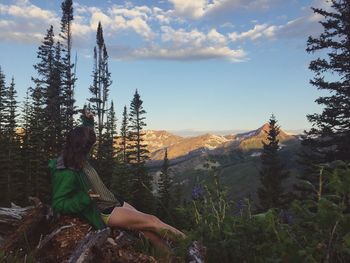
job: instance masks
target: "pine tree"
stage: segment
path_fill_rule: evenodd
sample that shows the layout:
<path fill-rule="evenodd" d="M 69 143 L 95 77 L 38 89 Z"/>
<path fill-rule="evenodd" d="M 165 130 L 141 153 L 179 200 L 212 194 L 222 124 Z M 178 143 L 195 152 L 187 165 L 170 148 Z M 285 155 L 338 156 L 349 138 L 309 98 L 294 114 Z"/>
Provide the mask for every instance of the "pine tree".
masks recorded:
<path fill-rule="evenodd" d="M 163 163 L 159 180 L 158 181 L 158 194 L 159 198 L 158 213 L 161 219 L 166 220 L 164 221 L 169 222 L 171 220 L 174 215 L 174 205 L 175 205 L 171 191 L 173 187 L 173 181 L 170 175 L 169 166 L 169 161 L 167 155 L 167 150 L 166 148 Z"/>
<path fill-rule="evenodd" d="M 120 150 L 119 154 L 123 157 L 121 159 L 124 164 L 127 164 L 128 160 L 127 155 L 127 145 L 128 127 L 128 117 L 127 108 L 128 107 L 124 106 L 123 117 L 121 127 L 120 137 L 120 141 L 119 146 Z"/>
<path fill-rule="evenodd" d="M 0 66 L 0 139 L 4 132 L 4 128 L 5 110 L 6 100 L 7 88 L 5 80 L 5 76 Z"/>
<path fill-rule="evenodd" d="M 5 129 L 8 112 L 7 113 L 6 105 L 8 104 L 8 100 L 7 96 L 8 92 L 8 88 L 6 85 L 5 76 L 0 67 L 0 171 L 7 171 L 8 167 L 6 150 L 7 148 L 7 143 L 5 133 Z M 0 204 L 4 206 L 9 205 L 9 198 L 7 188 L 8 190 L 8 182 L 7 173 L 1 172 L 0 175 L 0 189 L 4 189 L 0 193 Z"/>
<path fill-rule="evenodd" d="M 61 152 L 63 143 L 62 128 L 63 124 L 63 120 L 61 114 L 62 94 L 61 96 L 63 66 L 61 62 L 61 46 L 60 42 L 57 42 L 55 47 L 52 74 L 49 81 L 50 84 L 47 88 L 45 96 L 46 97 L 45 106 L 45 121 L 47 128 L 45 145 L 45 149 L 49 158 L 56 156 Z"/>
<path fill-rule="evenodd" d="M 117 136 L 118 140 L 117 155 L 117 159 L 115 173 L 113 177 L 113 181 L 112 186 L 113 192 L 122 197 L 127 201 L 131 203 L 132 196 L 131 171 L 128 165 L 127 152 L 127 147 L 128 125 L 128 119 L 127 108 L 128 107 L 124 106 L 123 117 L 120 132 L 120 136 Z"/>
<path fill-rule="evenodd" d="M 45 142 L 42 138 L 45 130 L 45 123 L 43 120 L 45 117 L 45 110 L 43 106 L 45 98 L 43 89 L 38 85 L 34 88 L 30 88 L 30 94 L 32 102 L 29 109 L 28 128 L 26 132 L 28 137 L 28 155 L 29 157 L 27 169 L 28 173 L 29 183 L 30 195 L 39 197 L 44 202 L 49 202 L 51 194 L 50 179 L 47 169 L 48 156 L 45 150 Z"/>
<path fill-rule="evenodd" d="M 32 106 L 30 103 L 30 92 L 31 88 L 28 88 L 26 92 L 26 96 L 23 102 L 22 109 L 22 113 L 20 121 L 20 126 L 22 129 L 20 134 L 21 144 L 21 159 L 22 167 L 21 169 L 26 177 L 23 180 L 23 196 L 28 197 L 32 192 L 31 186 L 32 186 L 31 178 L 31 174 L 30 163 L 31 157 L 30 155 L 31 151 L 29 142 L 30 136 L 30 120 L 31 116 L 30 115 Z"/>
<path fill-rule="evenodd" d="M 331 0 L 332 10 L 328 11 L 317 8 L 313 8 L 314 13 L 325 18 L 320 22 L 324 30 L 319 37 L 309 37 L 307 44 L 307 52 L 311 53 L 327 51 L 327 58 L 318 58 L 310 62 L 309 69 L 315 73 L 315 77 L 309 82 L 320 90 L 330 91 L 330 95 L 318 98 L 316 102 L 324 107 L 323 112 L 319 114 L 312 114 L 307 116 L 314 127 L 306 133 L 306 137 L 304 141 L 304 146 L 312 145 L 314 150 L 319 156 L 319 163 L 328 162 L 335 160 L 339 160 L 350 161 L 350 91 L 350 22 L 350 2 L 347 0 Z"/>
<path fill-rule="evenodd" d="M 63 72 L 62 79 L 62 95 L 63 101 L 62 114 L 64 119 L 63 124 L 63 132 L 64 136 L 73 128 L 74 120 L 74 115 L 76 110 L 74 105 L 75 101 L 74 96 L 74 88 L 76 80 L 75 74 L 72 71 L 74 65 L 71 61 L 72 37 L 72 22 L 74 18 L 73 15 L 73 5 L 72 0 L 64 0 L 61 5 L 62 12 L 61 23 L 61 29 L 60 36 L 62 40 L 63 48 L 62 50 L 64 55 L 62 59 L 62 68 Z"/>
<path fill-rule="evenodd" d="M 141 100 L 137 90 L 136 91 L 130 105 L 129 117 L 128 150 L 128 160 L 133 178 L 132 195 L 133 193 L 133 204 L 138 208 L 144 211 L 151 212 L 153 208 L 152 179 L 148 173 L 146 168 L 145 163 L 149 158 L 148 154 L 147 145 L 143 143 L 143 138 L 144 134 L 142 131 L 146 124 L 144 121 L 146 117 L 142 116 L 147 112 L 142 108 L 143 101 Z"/>
<path fill-rule="evenodd" d="M 39 119 L 46 131 L 42 135 L 42 139 L 44 143 L 44 148 L 47 154 L 48 158 L 50 158 L 58 152 L 62 142 L 61 135 L 61 121 L 60 106 L 61 102 L 60 97 L 61 80 L 60 52 L 60 44 L 55 45 L 54 39 L 53 26 L 50 26 L 44 39 L 38 49 L 38 53 L 37 58 L 39 59 L 38 63 L 34 65 L 34 68 L 37 72 L 37 78 L 31 77 L 37 87 L 36 90 L 41 92 L 40 107 L 45 111 L 41 119 Z"/>
<path fill-rule="evenodd" d="M 7 171 L 1 171 L 7 174 L 8 188 L 8 193 L 9 201 L 17 203 L 24 201 L 23 190 L 23 182 L 24 176 L 21 165 L 21 156 L 20 152 L 21 148 L 20 140 L 19 136 L 17 132 L 17 116 L 18 118 L 17 110 L 17 106 L 15 85 L 14 78 L 12 78 L 10 85 L 8 89 L 7 98 L 7 102 L 8 102 L 6 106 L 7 110 L 7 119 L 5 128 L 6 144 L 7 166 Z"/>
<path fill-rule="evenodd" d="M 350 26 L 349 22 L 350 18 L 350 2 L 346 0 L 331 0 L 331 10 L 326 10 L 319 8 L 312 8 L 315 14 L 323 18 L 320 22 L 323 27 L 323 32 L 317 37 L 308 37 L 306 52 L 313 54 L 319 52 L 322 56 L 310 62 L 309 69 L 315 73 L 314 78 L 309 82 L 318 89 L 330 92 L 328 96 L 319 97 L 315 102 L 324 107 L 322 113 L 318 113 L 307 115 L 308 120 L 312 123 L 312 128 L 303 135 L 302 146 L 302 150 L 300 154 L 300 161 L 304 168 L 303 174 L 300 176 L 301 182 L 294 187 L 301 193 L 300 198 L 316 196 L 311 187 L 305 187 L 309 182 L 317 188 L 319 179 L 319 165 L 336 160 L 350 161 L 350 80 Z"/>
<path fill-rule="evenodd" d="M 97 150 L 97 161 L 101 159 L 103 154 L 101 149 L 103 142 L 103 135 L 105 127 L 105 117 L 107 110 L 107 105 L 109 92 L 109 88 L 112 83 L 110 73 L 108 69 L 108 55 L 106 47 L 103 36 L 103 31 L 101 23 L 99 22 L 97 30 L 96 39 L 97 46 L 94 49 L 94 60 L 93 81 L 93 85 L 89 89 L 93 96 L 89 100 L 92 104 L 92 108 L 97 114 L 97 129 L 98 133 Z M 97 167 L 98 171 L 101 167 Z"/>
<path fill-rule="evenodd" d="M 273 114 L 269 121 L 269 130 L 267 133 L 267 143 L 264 141 L 262 141 L 263 145 L 263 151 L 261 157 L 261 167 L 260 176 L 261 186 L 258 190 L 259 201 L 260 203 L 260 207 L 262 210 L 266 210 L 270 208 L 280 208 L 285 207 L 287 200 L 287 196 L 283 187 L 284 180 L 288 177 L 288 173 L 284 169 L 278 154 L 279 147 L 279 143 L 278 136 L 280 132 L 279 127 L 275 118 Z"/>
<path fill-rule="evenodd" d="M 115 176 L 116 160 L 117 162 L 116 155 L 116 150 L 114 146 L 114 143 L 116 135 L 116 118 L 115 114 L 113 100 L 108 112 L 106 124 L 106 130 L 103 135 L 103 138 L 101 146 L 101 157 L 99 161 L 100 169 L 99 173 L 102 179 L 105 183 L 108 188 L 110 188 L 112 181 L 113 176 Z"/>

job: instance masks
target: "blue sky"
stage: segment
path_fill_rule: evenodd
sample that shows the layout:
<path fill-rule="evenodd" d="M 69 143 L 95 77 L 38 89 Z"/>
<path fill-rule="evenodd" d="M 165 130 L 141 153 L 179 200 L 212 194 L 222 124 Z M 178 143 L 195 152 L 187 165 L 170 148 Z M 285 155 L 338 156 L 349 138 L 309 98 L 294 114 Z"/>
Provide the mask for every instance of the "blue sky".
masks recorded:
<path fill-rule="evenodd" d="M 259 127 L 274 113 L 283 129 L 290 130 L 310 128 L 305 115 L 322 110 L 314 101 L 321 93 L 308 83 L 313 74 L 308 69 L 308 64 L 314 56 L 305 52 L 307 36 L 319 34 L 322 29 L 318 22 L 320 18 L 311 11 L 310 6 L 329 8 L 325 0 L 193 0 L 133 1 L 92 1 L 74 0 L 73 52 L 77 54 L 77 84 L 75 97 L 79 106 L 84 104 L 89 95 L 88 88 L 92 81 L 91 73 L 93 65 L 92 54 L 98 20 L 102 22 L 105 39 L 110 58 L 109 65 L 113 82 L 109 96 L 116 104 L 117 117 L 121 119 L 122 108 L 129 105 L 134 93 L 138 88 L 146 111 L 147 129 L 166 130 L 198 130 L 202 131 L 219 130 L 252 129 Z M 31 78 L 35 73 L 32 65 L 36 63 L 36 54 L 38 46 L 50 24 L 54 26 L 55 34 L 58 35 L 61 12 L 60 7 L 61 1 L 53 0 L 40 1 L 34 0 L 2 0 L 0 6 L 0 64 L 8 82 L 14 75 L 19 100 L 24 99 L 26 88 L 32 85 Z"/>

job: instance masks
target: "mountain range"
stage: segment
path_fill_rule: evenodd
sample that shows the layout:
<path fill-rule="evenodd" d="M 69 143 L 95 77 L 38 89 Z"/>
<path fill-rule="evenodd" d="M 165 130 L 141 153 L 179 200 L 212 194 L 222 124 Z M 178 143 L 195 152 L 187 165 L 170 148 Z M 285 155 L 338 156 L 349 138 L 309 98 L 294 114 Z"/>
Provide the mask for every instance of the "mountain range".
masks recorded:
<path fill-rule="evenodd" d="M 150 159 L 147 163 L 149 170 L 155 181 L 154 187 L 157 188 L 157 181 L 160 175 L 160 172 L 165 152 L 167 148 L 170 167 L 170 173 L 173 177 L 175 184 L 180 184 L 185 198 L 191 197 L 191 189 L 198 183 L 209 182 L 214 170 L 218 173 L 221 183 L 227 187 L 229 197 L 235 200 L 249 196 L 256 200 L 256 193 L 259 186 L 260 156 L 262 151 L 263 143 L 261 142 L 266 141 L 269 126 L 267 123 L 256 129 L 251 131 L 235 134 L 222 135 L 210 134 L 209 133 L 190 137 L 184 137 L 176 135 L 166 131 L 157 131 L 151 130 L 145 131 L 144 142 L 147 145 L 150 152 Z M 300 168 L 297 161 L 297 153 L 300 147 L 300 139 L 298 135 L 291 135 L 281 129 L 278 137 L 280 147 L 279 154 L 282 162 L 290 172 L 290 177 L 287 182 L 286 187 L 290 189 L 295 181 Z"/>
<path fill-rule="evenodd" d="M 168 150 L 168 159 L 174 159 L 188 155 L 191 156 L 205 152 L 211 151 L 217 154 L 223 154 L 233 148 L 243 149 L 241 150 L 259 149 L 263 146 L 262 141 L 266 140 L 266 136 L 269 129 L 269 124 L 264 124 L 258 129 L 247 132 L 235 134 L 223 135 L 209 134 L 209 133 L 197 136 L 187 137 L 178 136 L 166 131 L 159 131 L 149 130 L 145 131 L 144 142 L 147 145 L 150 152 L 150 156 L 151 162 L 156 161 L 163 160 L 166 148 Z M 289 134 L 280 129 L 279 139 L 281 143 L 285 141 L 297 139 L 297 136 Z"/>

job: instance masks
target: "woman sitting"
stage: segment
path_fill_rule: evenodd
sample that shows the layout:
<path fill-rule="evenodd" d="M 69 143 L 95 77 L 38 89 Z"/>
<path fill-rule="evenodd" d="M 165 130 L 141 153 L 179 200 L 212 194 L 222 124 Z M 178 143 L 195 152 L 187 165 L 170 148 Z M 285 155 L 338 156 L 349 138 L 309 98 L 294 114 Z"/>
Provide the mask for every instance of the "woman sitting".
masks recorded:
<path fill-rule="evenodd" d="M 49 167 L 51 171 L 53 188 L 52 205 L 54 211 L 65 214 L 73 214 L 84 218 L 96 229 L 101 229 L 107 226 L 141 231 L 152 243 L 164 249 L 167 248 L 165 240 L 169 239 L 174 240 L 186 237 L 183 233 L 175 228 L 163 222 L 155 216 L 138 211 L 133 206 L 122 200 L 117 199 L 107 188 L 103 183 L 96 171 L 89 163 L 87 159 L 92 148 L 96 141 L 96 135 L 93 128 L 85 126 L 78 126 L 69 132 L 62 154 L 56 159 L 50 160 Z M 88 111 L 84 111 L 85 117 L 93 124 L 93 115 Z"/>

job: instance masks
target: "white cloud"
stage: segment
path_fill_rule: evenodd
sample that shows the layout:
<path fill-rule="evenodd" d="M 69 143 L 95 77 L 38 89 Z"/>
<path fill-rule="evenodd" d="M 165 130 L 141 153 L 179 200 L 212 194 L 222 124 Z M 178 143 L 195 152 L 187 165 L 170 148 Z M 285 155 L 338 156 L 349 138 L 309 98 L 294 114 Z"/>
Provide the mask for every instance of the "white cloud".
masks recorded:
<path fill-rule="evenodd" d="M 201 17 L 204 15 L 208 5 L 208 2 L 205 0 L 190 0 L 192 1 L 184 0 L 168 0 L 174 5 L 175 12 L 179 15 L 188 18 L 196 19 Z"/>
<path fill-rule="evenodd" d="M 305 39 L 309 36 L 321 33 L 322 27 L 318 22 L 324 18 L 320 15 L 315 13 L 309 8 L 303 8 L 304 11 L 302 15 L 296 19 L 290 20 L 283 24 L 277 25 L 273 25 L 265 23 L 263 24 L 257 24 L 251 29 L 244 32 L 238 32 L 236 31 L 228 34 L 229 39 L 234 42 L 237 41 L 241 41 L 250 40 L 254 41 L 264 39 L 289 39 L 300 38 Z M 313 6 L 315 7 L 324 9 L 329 10 L 330 6 L 329 2 L 319 0 L 315 0 Z"/>
<path fill-rule="evenodd" d="M 234 10 L 241 8 L 250 9 L 266 9 L 270 7 L 272 3 L 279 0 L 190 0 L 169 0 L 170 3 L 172 3 L 176 14 L 182 17 L 187 18 L 194 19 L 198 19 L 208 15 L 220 16 L 221 12 L 226 12 Z"/>
<path fill-rule="evenodd" d="M 59 28 L 60 20 L 56 13 L 50 10 L 46 10 L 32 4 L 28 1 L 22 0 L 9 5 L 0 4 L 0 11 L 1 15 L 0 26 L 0 39 L 4 41 L 9 41 L 23 43 L 40 43 L 50 25 L 52 25 L 56 28 Z"/>
<path fill-rule="evenodd" d="M 164 47 L 153 45 L 155 46 L 146 47 L 132 50 L 128 50 L 131 52 L 117 52 L 114 55 L 116 59 L 153 59 L 176 60 L 194 60 L 217 59 L 226 59 L 232 62 L 241 62 L 246 60 L 246 54 L 244 50 L 240 49 L 234 50 L 224 46 L 219 48 L 211 46 L 207 47 L 186 47 L 182 48 Z"/>
<path fill-rule="evenodd" d="M 206 39 L 206 35 L 202 32 L 201 32 L 196 29 L 194 29 L 190 31 L 186 31 L 185 29 L 181 29 L 175 30 L 172 28 L 168 26 L 162 26 L 161 29 L 162 33 L 161 38 L 163 42 L 169 42 L 173 43 L 174 46 L 191 45 L 197 47 L 201 46 Z"/>
<path fill-rule="evenodd" d="M 220 44 L 221 44 L 225 45 L 227 41 L 225 36 L 220 33 L 213 28 L 214 29 L 211 29 L 207 35 L 208 40 L 213 43 Z"/>
<path fill-rule="evenodd" d="M 133 7 L 129 9 L 124 7 L 125 6 L 119 6 L 115 5 L 111 7 L 108 12 L 112 15 L 121 16 L 128 18 L 134 18 L 139 17 L 144 20 L 148 20 L 149 16 L 152 12 L 152 11 L 149 7 L 145 6 L 139 6 Z"/>
<path fill-rule="evenodd" d="M 140 35 L 142 35 L 145 39 L 149 40 L 149 39 L 153 38 L 154 34 L 149 26 L 144 20 L 139 17 L 136 17 L 132 19 L 127 21 L 126 23 L 126 27 L 128 28 L 132 28 L 134 31 Z"/>
<path fill-rule="evenodd" d="M 242 33 L 233 32 L 228 35 L 231 41 L 243 41 L 247 39 L 249 39 L 253 41 L 257 40 L 261 38 L 269 38 L 271 39 L 275 37 L 275 34 L 278 27 L 274 26 L 270 26 L 267 24 L 258 24 L 254 26 L 254 28 Z"/>
<path fill-rule="evenodd" d="M 109 27 L 112 23 L 112 19 L 107 15 L 97 8 L 90 8 L 91 15 L 90 22 L 90 26 L 92 30 L 96 30 L 99 22 L 101 22 L 102 26 L 105 28 Z"/>
<path fill-rule="evenodd" d="M 17 1 L 17 4 L 13 5 L 6 5 L 0 4 L 0 13 L 3 14 L 17 17 L 22 18 L 32 18 L 40 20 L 49 21 L 57 20 L 58 18 L 54 12 L 47 10 L 42 9 L 36 6 L 31 4 L 27 1 Z"/>
<path fill-rule="evenodd" d="M 207 32 L 203 32 L 197 29 L 186 30 L 182 28 L 176 29 L 169 26 L 161 26 L 160 39 L 159 37 L 160 42 L 157 43 L 153 41 L 144 47 L 137 48 L 133 48 L 125 46 L 111 46 L 110 49 L 111 50 L 110 54 L 112 58 L 119 59 L 153 59 L 176 60 L 194 60 L 217 59 L 224 59 L 233 62 L 241 62 L 246 60 L 247 54 L 243 49 L 233 49 L 228 44 L 227 37 L 219 32 L 215 29 L 212 29 Z"/>

